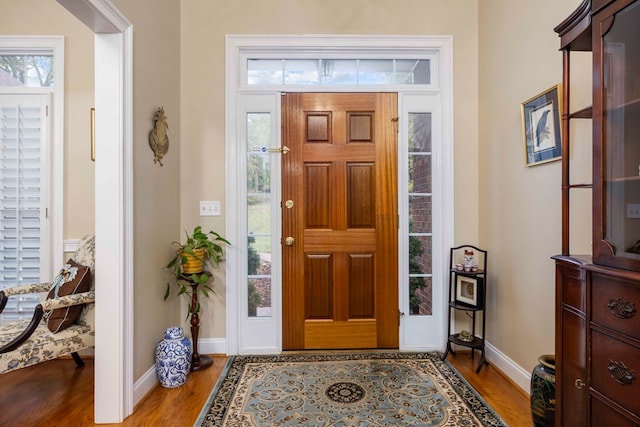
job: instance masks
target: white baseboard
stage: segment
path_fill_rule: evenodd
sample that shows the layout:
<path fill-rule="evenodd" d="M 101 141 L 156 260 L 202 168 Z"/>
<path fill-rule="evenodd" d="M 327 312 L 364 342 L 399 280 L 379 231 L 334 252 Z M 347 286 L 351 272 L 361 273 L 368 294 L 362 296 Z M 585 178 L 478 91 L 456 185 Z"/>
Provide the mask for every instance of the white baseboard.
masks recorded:
<path fill-rule="evenodd" d="M 227 355 L 227 343 L 225 338 L 211 338 L 207 339 L 198 339 L 198 352 L 201 354 L 222 354 Z"/>
<path fill-rule="evenodd" d="M 80 239 L 68 239 L 63 241 L 63 251 L 66 253 L 74 253 L 76 250 Z"/>
<path fill-rule="evenodd" d="M 531 374 L 505 355 L 505 354 L 486 341 L 485 346 L 486 358 L 497 368 L 507 376 L 526 393 L 530 394 L 530 384 Z"/>
<path fill-rule="evenodd" d="M 399 351 L 406 352 L 429 352 L 434 351 L 443 352 L 443 348 L 440 346 L 435 345 L 431 346 L 417 345 L 406 345 Z"/>
<path fill-rule="evenodd" d="M 137 405 L 146 394 L 153 389 L 158 382 L 155 366 L 154 364 L 134 383 L 133 392 L 133 406 Z"/>

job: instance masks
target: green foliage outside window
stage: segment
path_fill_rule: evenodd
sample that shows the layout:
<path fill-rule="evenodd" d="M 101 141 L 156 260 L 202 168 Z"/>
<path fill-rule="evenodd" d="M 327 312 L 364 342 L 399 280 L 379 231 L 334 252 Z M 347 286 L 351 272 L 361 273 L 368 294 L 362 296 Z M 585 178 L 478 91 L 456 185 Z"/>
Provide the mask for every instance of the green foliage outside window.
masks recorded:
<path fill-rule="evenodd" d="M 1 81 L 4 86 L 48 87 L 53 85 L 53 56 L 0 55 L 0 70 L 4 71 L 8 76 L 13 78 L 13 81 L 6 76 Z"/>
<path fill-rule="evenodd" d="M 409 274 L 424 274 L 418 262 L 419 257 L 424 253 L 420 240 L 415 236 L 409 236 Z M 410 313 L 415 314 L 419 313 L 420 300 L 416 293 L 417 290 L 426 287 L 424 277 L 410 277 L 409 281 L 410 293 Z"/>

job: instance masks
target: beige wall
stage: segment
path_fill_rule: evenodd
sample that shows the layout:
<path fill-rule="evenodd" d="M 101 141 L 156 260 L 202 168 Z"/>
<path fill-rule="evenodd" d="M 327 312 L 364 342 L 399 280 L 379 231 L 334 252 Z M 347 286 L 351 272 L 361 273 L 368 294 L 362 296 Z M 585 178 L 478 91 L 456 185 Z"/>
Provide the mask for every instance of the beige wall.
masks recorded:
<path fill-rule="evenodd" d="M 402 0 L 372 2 L 368 0 L 305 2 L 294 0 L 263 1 L 259 0 L 225 1 L 191 0 L 182 3 L 182 72 L 181 76 L 182 122 L 182 153 L 181 176 L 182 228 L 190 228 L 197 223 L 209 228 L 224 230 L 224 216 L 215 218 L 199 218 L 198 213 L 198 200 L 224 200 L 224 117 L 225 70 L 224 55 L 225 34 L 402 34 L 453 35 L 454 41 L 455 150 L 456 160 L 456 241 L 478 242 L 478 174 L 477 115 L 478 77 L 477 25 L 478 1 L 462 0 L 443 1 L 433 0 Z M 204 306 L 202 315 L 203 337 L 225 337 L 224 279 L 220 271 L 214 283 L 217 295 Z M 223 204 L 223 215 L 233 214 Z"/>
<path fill-rule="evenodd" d="M 169 260 L 171 242 L 180 238 L 180 188 L 179 177 L 181 141 L 180 80 L 180 2 L 176 0 L 116 0 L 115 4 L 133 25 L 133 158 L 134 180 L 133 184 L 134 202 L 134 382 L 153 365 L 155 346 L 163 336 L 166 327 L 179 324 L 182 319 L 179 312 L 181 300 L 175 297 L 167 301 L 163 300 L 165 286 L 168 276 L 163 268 Z M 168 119 L 169 150 L 163 159 L 163 167 L 153 162 L 154 157 L 148 142 L 148 135 L 153 125 L 153 113 L 162 106 Z"/>
<path fill-rule="evenodd" d="M 480 56 L 479 67 L 479 136 L 480 226 L 481 244 L 488 248 L 490 256 L 490 280 L 488 302 L 487 340 L 522 367 L 530 371 L 537 362 L 537 355 L 554 352 L 554 264 L 550 257 L 561 252 L 561 162 L 554 162 L 527 168 L 524 161 L 520 106 L 522 102 L 562 81 L 562 56 L 559 50 L 559 39 L 553 29 L 580 4 L 580 0 L 542 0 L 535 2 L 504 0 L 490 0 L 481 2 L 479 33 Z M 582 236 L 590 235 L 588 205 L 577 214 L 576 229 L 586 232 L 577 238 L 573 250 L 590 253 L 589 239 Z M 588 90 L 589 66 L 587 57 L 585 67 L 574 66 L 575 81 Z M 591 101 L 583 96 L 574 105 L 588 106 Z M 587 142 L 577 146 L 588 152 L 591 145 Z M 583 155 L 572 151 L 572 156 L 579 162 Z M 581 182 L 590 182 L 587 169 L 587 178 Z"/>

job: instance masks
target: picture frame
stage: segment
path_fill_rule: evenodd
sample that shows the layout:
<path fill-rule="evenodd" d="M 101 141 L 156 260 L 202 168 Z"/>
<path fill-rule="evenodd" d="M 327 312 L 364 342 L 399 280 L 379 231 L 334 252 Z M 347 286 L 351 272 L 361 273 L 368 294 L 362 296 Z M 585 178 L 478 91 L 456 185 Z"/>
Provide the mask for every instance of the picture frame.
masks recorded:
<path fill-rule="evenodd" d="M 525 101 L 521 105 L 522 129 L 525 154 L 525 163 L 528 167 L 562 159 L 562 148 L 560 114 L 560 84 L 557 84 L 535 96 Z"/>
<path fill-rule="evenodd" d="M 474 277 L 463 275 L 456 275 L 456 284 L 455 301 L 474 308 L 481 308 L 483 305 L 483 297 L 484 293 L 483 286 L 484 286 L 482 277 Z"/>

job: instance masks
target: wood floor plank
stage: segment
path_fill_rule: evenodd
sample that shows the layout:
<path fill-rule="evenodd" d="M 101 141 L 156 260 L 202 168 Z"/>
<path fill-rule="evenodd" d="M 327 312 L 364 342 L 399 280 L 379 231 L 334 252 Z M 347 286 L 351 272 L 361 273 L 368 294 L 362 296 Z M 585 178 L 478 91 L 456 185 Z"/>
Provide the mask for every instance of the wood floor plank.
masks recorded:
<path fill-rule="evenodd" d="M 94 366 L 92 359 L 87 359 L 85 368 L 77 368 L 72 359 L 59 359 L 9 373 L 0 375 L 0 426 L 7 427 L 46 426 L 77 427 L 94 426 L 93 408 Z M 192 426 L 199 414 L 224 367 L 227 358 L 223 356 L 213 356 L 213 367 L 190 374 L 186 383 L 182 387 L 171 389 L 156 386 L 136 407 L 133 414 L 121 424 L 100 424 L 106 426 L 144 427 L 148 426 L 171 427 Z M 528 395 L 516 386 L 499 371 L 490 365 L 484 367 L 479 374 L 475 374 L 475 362 L 471 361 L 469 353 L 460 352 L 447 358 L 453 365 L 510 426 L 532 426 Z"/>
<path fill-rule="evenodd" d="M 479 373 L 475 373 L 479 357 L 476 352 L 475 360 L 471 360 L 471 351 L 457 351 L 455 355 L 449 355 L 447 359 L 467 381 L 501 417 L 509 426 L 526 427 L 533 426 L 533 421 L 531 416 L 529 395 L 499 370 L 490 364 L 483 366 Z"/>

